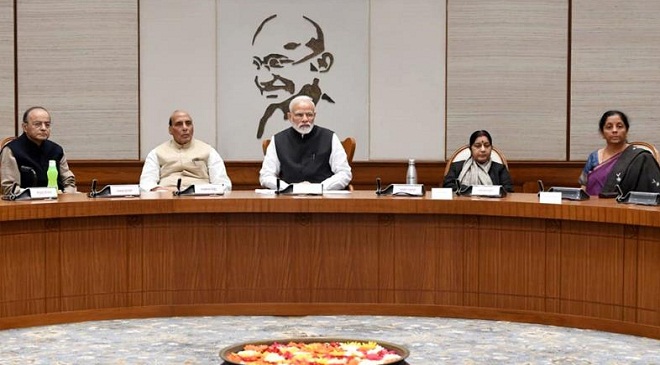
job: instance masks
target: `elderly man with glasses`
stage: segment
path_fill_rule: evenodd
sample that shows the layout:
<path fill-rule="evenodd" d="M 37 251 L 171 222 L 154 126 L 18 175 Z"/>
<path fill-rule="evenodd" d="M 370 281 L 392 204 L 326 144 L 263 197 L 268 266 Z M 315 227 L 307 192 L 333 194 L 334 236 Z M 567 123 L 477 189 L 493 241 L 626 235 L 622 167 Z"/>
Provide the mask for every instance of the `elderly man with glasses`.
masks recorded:
<path fill-rule="evenodd" d="M 58 190 L 66 192 L 76 192 L 75 177 L 69 168 L 63 148 L 56 143 L 49 140 L 51 129 L 51 118 L 49 112 L 43 107 L 35 106 L 26 110 L 23 116 L 22 125 L 24 133 L 2 148 L 0 171 L 2 188 L 5 195 L 11 193 L 12 186 L 23 188 L 36 187 L 46 187 L 48 183 L 47 172 L 50 160 L 55 160 L 58 173 Z"/>

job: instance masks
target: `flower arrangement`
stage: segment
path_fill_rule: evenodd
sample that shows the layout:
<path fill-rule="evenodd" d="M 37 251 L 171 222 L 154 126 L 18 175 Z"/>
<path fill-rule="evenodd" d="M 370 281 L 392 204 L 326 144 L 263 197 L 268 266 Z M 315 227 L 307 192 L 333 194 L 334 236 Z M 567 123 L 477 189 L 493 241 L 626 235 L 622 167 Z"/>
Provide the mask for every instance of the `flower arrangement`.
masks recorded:
<path fill-rule="evenodd" d="M 362 365 L 393 364 L 404 359 L 395 351 L 384 347 L 375 342 L 294 342 L 282 343 L 274 342 L 270 344 L 252 344 L 244 345 L 242 350 L 230 353 L 226 356 L 227 360 L 235 364 L 252 365 Z"/>

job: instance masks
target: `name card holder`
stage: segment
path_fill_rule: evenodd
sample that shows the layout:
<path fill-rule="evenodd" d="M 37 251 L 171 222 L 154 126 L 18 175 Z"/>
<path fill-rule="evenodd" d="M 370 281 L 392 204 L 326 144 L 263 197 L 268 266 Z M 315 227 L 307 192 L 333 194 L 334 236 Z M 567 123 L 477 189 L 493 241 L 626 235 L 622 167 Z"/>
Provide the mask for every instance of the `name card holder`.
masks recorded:
<path fill-rule="evenodd" d="M 173 195 L 178 196 L 219 196 L 224 195 L 226 190 L 224 185 L 202 184 L 194 184 L 187 187 L 186 189 L 173 192 Z"/>
<path fill-rule="evenodd" d="M 471 191 L 472 196 L 495 197 L 501 197 L 506 196 L 506 192 L 501 185 L 473 185 Z"/>
<path fill-rule="evenodd" d="M 617 202 L 627 204 L 635 204 L 640 205 L 655 206 L 660 205 L 660 194 L 656 193 L 631 191 L 624 195 L 621 195 L 616 198 Z"/>
<path fill-rule="evenodd" d="M 462 187 L 457 191 L 457 195 L 468 196 L 476 196 L 497 198 L 501 198 L 506 196 L 507 194 L 506 190 L 500 185 L 476 185 L 472 186 Z"/>
<path fill-rule="evenodd" d="M 17 193 L 12 193 L 2 196 L 2 200 L 8 200 L 12 201 L 17 200 L 36 200 L 53 199 L 57 199 L 58 196 L 56 188 L 40 187 L 33 187 L 31 188 L 27 188 Z"/>
<path fill-rule="evenodd" d="M 585 191 L 579 188 L 565 187 L 552 187 L 548 189 L 548 192 L 561 192 L 562 199 L 569 200 L 580 201 L 589 199 L 590 197 Z"/>
<path fill-rule="evenodd" d="M 424 196 L 424 184 L 392 184 L 383 190 L 378 189 L 376 192 L 379 195 L 408 196 Z"/>
<path fill-rule="evenodd" d="M 98 197 L 140 197 L 140 190 L 138 184 L 127 184 L 125 185 L 108 185 L 104 187 L 99 191 L 93 190 L 89 193 L 89 197 L 95 198 Z"/>

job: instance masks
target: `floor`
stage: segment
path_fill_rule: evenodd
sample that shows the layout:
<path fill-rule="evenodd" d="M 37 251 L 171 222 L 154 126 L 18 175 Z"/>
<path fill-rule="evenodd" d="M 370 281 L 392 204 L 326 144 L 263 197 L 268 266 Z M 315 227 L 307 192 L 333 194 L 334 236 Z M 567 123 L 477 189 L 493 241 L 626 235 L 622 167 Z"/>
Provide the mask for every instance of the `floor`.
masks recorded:
<path fill-rule="evenodd" d="M 373 316 L 312 316 L 296 317 L 216 316 L 212 317 L 181 317 L 100 321 L 0 331 L 0 364 L 224 364 L 218 353 L 225 347 L 247 341 L 308 337 L 325 337 L 380 340 L 406 347 L 411 352 L 405 363 L 417 365 L 456 364 L 558 364 L 562 365 L 603 364 L 660 364 L 660 340 L 579 329 L 495 321 L 417 317 Z"/>

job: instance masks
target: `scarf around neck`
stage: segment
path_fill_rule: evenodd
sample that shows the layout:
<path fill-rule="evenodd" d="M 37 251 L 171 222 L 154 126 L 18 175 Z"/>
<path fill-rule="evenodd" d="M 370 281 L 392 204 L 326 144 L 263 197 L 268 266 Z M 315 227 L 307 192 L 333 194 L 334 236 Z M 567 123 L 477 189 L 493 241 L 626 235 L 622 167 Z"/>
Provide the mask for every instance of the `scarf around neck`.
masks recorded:
<path fill-rule="evenodd" d="M 492 180 L 488 173 L 492 164 L 492 160 L 489 159 L 486 163 L 481 164 L 477 162 L 470 156 L 465 162 L 461 171 L 459 175 L 459 180 L 461 184 L 466 186 L 481 185 L 493 185 Z"/>

